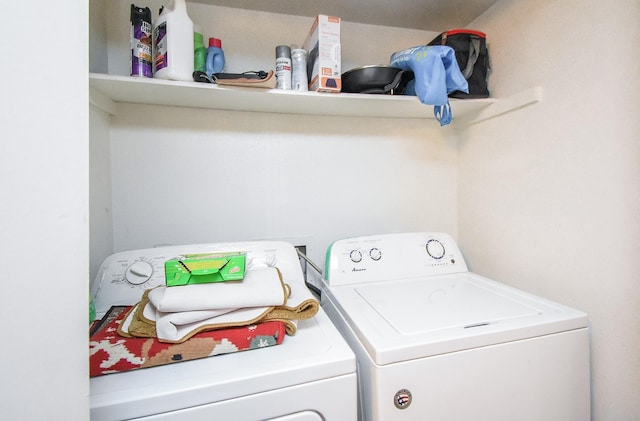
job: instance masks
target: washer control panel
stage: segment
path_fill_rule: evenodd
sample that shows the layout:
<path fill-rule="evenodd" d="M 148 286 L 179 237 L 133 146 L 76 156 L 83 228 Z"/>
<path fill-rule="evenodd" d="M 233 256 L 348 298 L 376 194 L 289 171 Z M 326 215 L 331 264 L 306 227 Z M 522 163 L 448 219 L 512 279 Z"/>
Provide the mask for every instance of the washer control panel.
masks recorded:
<path fill-rule="evenodd" d="M 330 285 L 343 285 L 427 276 L 434 276 L 468 271 L 462 255 L 457 245 L 451 236 L 445 233 L 434 233 L 421 232 L 411 233 L 387 234 L 346 239 L 335 242 L 328 248 L 324 276 L 326 282 Z"/>

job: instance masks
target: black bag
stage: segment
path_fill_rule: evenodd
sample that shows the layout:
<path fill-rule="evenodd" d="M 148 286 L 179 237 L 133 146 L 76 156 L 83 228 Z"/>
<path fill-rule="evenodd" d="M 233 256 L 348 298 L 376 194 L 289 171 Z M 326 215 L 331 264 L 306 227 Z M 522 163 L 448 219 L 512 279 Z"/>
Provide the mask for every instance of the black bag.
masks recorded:
<path fill-rule="evenodd" d="M 458 66 L 469 84 L 469 94 L 459 91 L 455 91 L 449 94 L 449 97 L 456 98 L 486 98 L 490 96 L 487 83 L 490 67 L 488 51 L 486 44 L 486 36 L 483 32 L 465 29 L 455 29 L 442 33 L 427 45 L 443 45 L 448 46 L 454 49 Z"/>

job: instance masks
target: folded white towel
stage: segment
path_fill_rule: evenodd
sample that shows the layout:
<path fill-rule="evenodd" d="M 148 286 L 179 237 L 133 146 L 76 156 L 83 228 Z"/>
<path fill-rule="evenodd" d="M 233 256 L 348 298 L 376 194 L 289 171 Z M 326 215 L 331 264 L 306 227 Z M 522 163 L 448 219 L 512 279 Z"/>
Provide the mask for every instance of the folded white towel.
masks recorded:
<path fill-rule="evenodd" d="M 244 280 L 168 287 L 158 287 L 149 292 L 149 299 L 157 311 L 164 313 L 186 312 L 197 311 L 225 310 L 252 307 L 262 307 L 277 306 L 286 304 L 289 292 L 282 280 L 280 273 L 276 267 L 259 267 L 245 272 Z"/>
<path fill-rule="evenodd" d="M 207 311 L 173 312 L 163 312 L 157 311 L 152 303 L 148 303 L 144 309 L 144 315 L 149 320 L 155 321 L 156 335 L 161 342 L 181 342 L 201 331 L 236 326 L 240 326 L 268 320 L 281 320 L 285 322 L 288 334 L 294 335 L 298 319 L 305 318 L 315 315 L 319 306 L 303 282 L 293 282 L 293 285 L 288 285 L 291 292 L 286 304 L 281 306 L 257 307 Z"/>
<path fill-rule="evenodd" d="M 156 333 L 159 340 L 166 342 L 180 342 L 200 331 L 204 330 L 205 325 L 218 329 L 228 327 L 241 326 L 259 322 L 273 307 L 252 307 L 238 309 L 222 314 L 215 315 L 215 312 L 200 311 L 176 313 L 165 313 L 157 312 L 155 317 L 156 327 Z M 146 307 L 153 307 L 149 303 Z"/>
<path fill-rule="evenodd" d="M 297 321 L 314 316 L 318 310 L 319 305 L 306 286 L 301 278 L 286 279 L 282 281 L 279 269 L 267 266 L 276 264 L 275 259 L 251 259 L 251 263 L 242 282 L 251 281 L 244 286 L 252 285 L 247 292 L 247 297 L 241 297 L 231 292 L 224 301 L 218 296 L 211 296 L 214 291 L 223 291 L 220 289 L 191 287 L 217 287 L 223 284 L 207 284 L 170 287 L 160 287 L 146 291 L 147 296 L 139 304 L 144 327 L 143 331 L 153 329 L 153 335 L 163 342 L 182 342 L 201 331 L 244 325 L 270 320 L 280 320 L 284 322 L 289 335 L 295 334 Z M 258 278 L 265 280 L 271 287 L 268 292 L 259 282 Z M 234 308 L 228 303 L 242 298 L 241 304 Z M 176 309 L 162 311 L 156 307 L 156 303 L 166 308 Z M 259 288 L 264 288 L 266 293 L 274 296 L 267 299 Z M 249 300 L 264 304 L 251 306 Z M 136 322 L 125 322 L 126 327 Z M 295 273 L 292 269 L 283 273 Z M 288 262 L 277 262 L 282 265 Z M 217 308 L 207 308 L 214 305 Z M 235 284 L 228 284 L 229 288 Z"/>

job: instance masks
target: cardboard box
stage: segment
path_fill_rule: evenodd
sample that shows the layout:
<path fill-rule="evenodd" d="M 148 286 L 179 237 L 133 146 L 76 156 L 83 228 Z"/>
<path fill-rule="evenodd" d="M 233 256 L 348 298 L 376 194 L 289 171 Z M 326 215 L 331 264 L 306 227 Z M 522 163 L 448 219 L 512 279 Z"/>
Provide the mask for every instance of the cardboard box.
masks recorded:
<path fill-rule="evenodd" d="M 318 15 L 315 20 L 303 45 L 303 49 L 307 50 L 307 73 L 310 91 L 331 92 L 341 92 L 341 56 L 340 33 L 340 18 L 338 17 L 323 15 Z"/>
<path fill-rule="evenodd" d="M 190 254 L 176 257 L 165 262 L 165 280 L 167 286 L 177 286 L 230 281 L 238 281 L 244 279 L 246 260 L 246 253 L 242 252 L 226 253 Z"/>

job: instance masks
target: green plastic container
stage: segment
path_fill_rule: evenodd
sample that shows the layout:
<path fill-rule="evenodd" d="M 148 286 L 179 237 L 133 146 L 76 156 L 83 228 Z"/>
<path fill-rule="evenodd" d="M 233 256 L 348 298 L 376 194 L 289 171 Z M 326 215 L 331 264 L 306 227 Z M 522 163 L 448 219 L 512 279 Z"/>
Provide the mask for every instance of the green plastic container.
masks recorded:
<path fill-rule="evenodd" d="M 167 286 L 176 286 L 211 283 L 230 281 L 240 281 L 244 279 L 246 260 L 246 253 L 242 252 L 234 252 L 230 253 L 189 254 L 171 259 L 165 262 L 165 280 Z"/>

